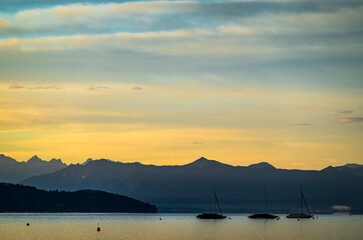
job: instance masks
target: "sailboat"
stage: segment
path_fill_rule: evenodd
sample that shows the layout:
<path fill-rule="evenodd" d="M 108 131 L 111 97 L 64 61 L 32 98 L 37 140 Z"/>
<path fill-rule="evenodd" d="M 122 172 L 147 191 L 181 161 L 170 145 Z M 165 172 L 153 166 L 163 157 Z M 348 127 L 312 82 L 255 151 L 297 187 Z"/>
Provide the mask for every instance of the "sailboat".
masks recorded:
<path fill-rule="evenodd" d="M 311 215 L 306 202 L 302 189 L 302 186 L 300 182 L 300 203 L 301 209 L 300 213 L 292 213 L 285 217 L 290 218 L 311 218 L 314 216 L 312 215 Z M 308 213 L 309 214 L 305 214 L 303 211 L 303 201 L 304 203 L 304 204 Z"/>
<path fill-rule="evenodd" d="M 196 216 L 197 218 L 204 219 L 223 219 L 227 217 L 222 214 L 222 212 L 219 203 L 214 187 L 213 186 L 214 200 L 214 213 L 203 213 Z M 217 204 L 220 214 L 218 214 L 216 210 L 216 206 Z"/>
<path fill-rule="evenodd" d="M 257 219 L 274 219 L 279 217 L 274 215 L 268 214 L 268 205 L 267 200 L 266 187 L 266 183 L 264 180 L 264 193 L 265 199 L 266 213 L 260 214 L 255 214 L 248 216 L 248 218 Z"/>

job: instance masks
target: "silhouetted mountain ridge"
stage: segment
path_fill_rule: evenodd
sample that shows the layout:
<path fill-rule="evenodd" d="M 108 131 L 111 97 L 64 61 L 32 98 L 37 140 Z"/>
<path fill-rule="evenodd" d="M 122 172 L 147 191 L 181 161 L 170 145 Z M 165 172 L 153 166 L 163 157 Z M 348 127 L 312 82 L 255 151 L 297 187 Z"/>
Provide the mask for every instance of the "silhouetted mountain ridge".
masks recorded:
<path fill-rule="evenodd" d="M 299 185 L 302 181 L 307 201 L 311 204 L 312 211 L 329 212 L 332 205 L 351 205 L 354 211 L 363 211 L 363 176 L 333 167 L 319 171 L 315 170 L 294 170 L 278 169 L 265 162 L 246 167 L 238 166 L 233 166 L 204 158 L 201 158 L 189 164 L 173 166 L 165 166 L 145 165 L 138 163 L 128 163 L 114 162 L 106 159 L 94 160 L 84 165 L 72 165 L 53 173 L 29 178 L 21 183 L 45 189 L 77 190 L 82 189 L 97 189 L 129 196 L 156 204 L 163 211 L 185 211 L 204 210 L 212 206 L 212 186 L 215 184 L 221 204 L 231 211 L 243 211 L 247 209 L 263 209 L 264 204 L 263 187 L 263 180 L 267 183 L 268 198 L 271 203 L 271 209 L 277 208 L 281 211 L 299 207 Z M 360 167 L 353 170 L 358 171 Z"/>
<path fill-rule="evenodd" d="M 339 172 L 337 171 L 344 172 L 354 175 L 359 176 L 363 176 L 363 165 L 357 164 L 345 164 L 347 165 L 333 167 L 331 166 L 328 167 L 323 169 L 322 171 L 328 171 L 335 172 L 333 171 Z"/>
<path fill-rule="evenodd" d="M 193 162 L 185 165 L 183 166 L 195 167 L 199 168 L 203 168 L 208 167 L 206 168 L 213 167 L 227 167 L 225 166 L 231 167 L 231 165 L 226 164 L 213 160 L 209 160 L 203 157 L 200 158 Z"/>
<path fill-rule="evenodd" d="M 346 164 L 343 166 L 354 169 L 357 168 L 363 167 L 363 165 L 361 164 L 351 163 L 347 163 L 349 164 Z"/>
<path fill-rule="evenodd" d="M 42 163 L 43 162 L 47 162 L 42 160 L 36 155 L 34 155 L 34 156 L 30 158 L 27 162 L 27 163 L 34 164 Z"/>
<path fill-rule="evenodd" d="M 0 154 L 0 181 L 8 182 L 13 183 L 17 183 L 21 181 L 30 177 L 50 173 L 64 168 L 68 166 L 59 159 L 54 159 L 54 158 L 49 161 L 45 161 L 41 159 L 36 155 L 32 157 L 26 162 L 19 162 L 14 159 L 10 157 L 5 156 L 4 154 Z"/>
<path fill-rule="evenodd" d="M 266 168 L 271 169 L 277 169 L 274 166 L 266 162 L 260 162 L 262 163 L 252 164 L 248 166 L 249 168 L 258 169 Z"/>
<path fill-rule="evenodd" d="M 81 164 L 81 165 L 85 165 L 88 164 L 88 163 L 93 161 L 93 159 L 92 158 L 88 158 L 86 161 Z"/>

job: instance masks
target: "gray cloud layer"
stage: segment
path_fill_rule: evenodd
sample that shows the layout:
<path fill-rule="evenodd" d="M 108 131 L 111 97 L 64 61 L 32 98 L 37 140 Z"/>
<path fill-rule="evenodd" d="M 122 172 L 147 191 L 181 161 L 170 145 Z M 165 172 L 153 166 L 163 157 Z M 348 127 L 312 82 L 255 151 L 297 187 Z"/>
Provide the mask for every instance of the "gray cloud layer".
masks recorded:
<path fill-rule="evenodd" d="M 0 12 L 0 32 L 3 38 L 31 36 L 58 36 L 80 34 L 95 34 L 125 32 L 174 31 L 174 30 L 199 28 L 206 29 L 213 29 L 222 25 L 237 25 L 247 27 L 254 24 L 255 19 L 248 20 L 253 17 L 259 16 L 263 18 L 267 15 L 286 15 L 321 14 L 334 13 L 344 10 L 354 10 L 361 7 L 363 3 L 352 1 L 295 1 L 291 2 L 279 1 L 223 2 L 185 2 L 163 1 L 110 3 L 80 4 L 76 0 L 75 5 L 51 6 L 44 4 L 42 8 L 28 9 L 24 8 L 12 13 Z M 350 24 L 355 25 L 354 29 L 359 33 L 362 20 L 347 18 Z M 305 23 L 294 22 L 297 28 L 307 27 L 312 30 L 313 26 L 308 25 L 300 26 Z M 319 21 L 317 21 L 315 28 L 319 28 Z"/>
<path fill-rule="evenodd" d="M 4 73 L 13 71 L 15 64 L 20 64 L 24 73 L 38 66 L 45 64 L 38 72 L 48 72 L 52 76 L 52 69 L 75 76 L 91 74 L 90 68 L 109 78 L 110 74 L 118 81 L 115 73 L 120 72 L 129 79 L 135 80 L 134 85 L 143 85 L 147 79 L 164 73 L 167 77 L 177 74 L 209 79 L 210 75 L 250 84 L 277 85 L 281 82 L 299 84 L 304 87 L 321 84 L 327 87 L 362 87 L 363 33 L 361 29 L 363 22 L 363 12 L 362 1 L 255 1 L 229 2 L 225 1 L 181 2 L 172 1 L 150 2 L 128 2 L 116 1 L 110 2 L 80 1 L 34 1 L 35 6 L 28 1 L 15 1 L 16 11 L 0 10 L 0 70 Z"/>

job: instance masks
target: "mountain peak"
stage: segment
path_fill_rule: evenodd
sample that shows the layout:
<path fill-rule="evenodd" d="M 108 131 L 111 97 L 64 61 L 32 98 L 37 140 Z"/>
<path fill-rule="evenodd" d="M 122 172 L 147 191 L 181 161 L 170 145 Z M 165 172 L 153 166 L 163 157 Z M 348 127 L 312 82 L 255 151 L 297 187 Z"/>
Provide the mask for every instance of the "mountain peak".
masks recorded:
<path fill-rule="evenodd" d="M 41 159 L 36 155 L 32 156 L 27 162 L 28 166 L 38 166 L 42 165 L 55 166 L 59 166 L 59 167 L 63 166 L 67 166 L 68 165 L 64 163 L 60 160 L 62 159 L 56 159 L 54 158 L 49 161 L 45 161 Z"/>
<path fill-rule="evenodd" d="M 91 158 L 88 158 L 86 161 L 81 164 L 81 165 L 85 165 L 92 161 L 95 161 Z"/>
<path fill-rule="evenodd" d="M 37 155 L 34 155 L 34 156 L 30 158 L 27 162 L 30 163 L 39 163 L 43 161 L 44 160 L 40 159 Z"/>
<path fill-rule="evenodd" d="M 326 172 L 333 171 L 337 171 L 337 169 L 332 166 L 329 166 L 321 170 L 322 171 Z"/>
<path fill-rule="evenodd" d="M 5 154 L 0 154 L 0 163 L 16 163 L 18 162 L 14 159 L 10 157 L 3 155 Z"/>
<path fill-rule="evenodd" d="M 247 167 L 254 169 L 261 169 L 265 168 L 272 169 L 277 169 L 274 166 L 266 162 L 259 162 L 261 163 L 253 164 L 252 164 Z"/>
<path fill-rule="evenodd" d="M 346 164 L 343 166 L 353 169 L 361 167 L 363 167 L 363 165 L 361 164 L 351 163 L 347 163 L 349 164 Z"/>
<path fill-rule="evenodd" d="M 191 163 L 192 164 L 204 164 L 209 162 L 213 162 L 213 160 L 208 160 L 207 158 L 203 157 L 200 158 Z"/>
<path fill-rule="evenodd" d="M 61 166 L 67 166 L 67 164 L 63 163 L 61 159 L 56 159 L 54 158 L 50 160 L 49 163 L 52 164 L 53 164 Z"/>
<path fill-rule="evenodd" d="M 203 167 L 215 165 L 226 165 L 224 164 L 214 160 L 210 160 L 204 157 L 202 157 L 198 159 L 191 163 L 190 163 L 186 165 L 192 166 Z"/>

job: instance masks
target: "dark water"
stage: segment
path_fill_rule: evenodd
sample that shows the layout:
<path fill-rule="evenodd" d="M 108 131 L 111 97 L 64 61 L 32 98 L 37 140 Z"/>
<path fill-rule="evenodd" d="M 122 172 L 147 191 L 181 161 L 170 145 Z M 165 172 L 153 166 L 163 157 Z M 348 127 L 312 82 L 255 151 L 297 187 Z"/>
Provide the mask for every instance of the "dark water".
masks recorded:
<path fill-rule="evenodd" d="M 294 219 L 286 219 L 284 215 L 278 220 L 255 220 L 249 219 L 244 215 L 229 215 L 232 219 L 218 220 L 202 220 L 195 218 L 195 214 L 91 214 L 76 213 L 72 214 L 0 214 L 0 240 L 71 239 L 77 240 L 124 239 L 146 239 L 150 240 L 177 239 L 225 239 L 232 240 L 236 239 L 257 240 L 262 239 L 317 240 L 359 240 L 363 239 L 363 215 L 318 215 L 318 219 L 311 219 L 298 221 Z M 99 222 L 101 228 L 100 232 L 95 231 Z M 25 226 L 28 221 L 30 226 Z"/>

